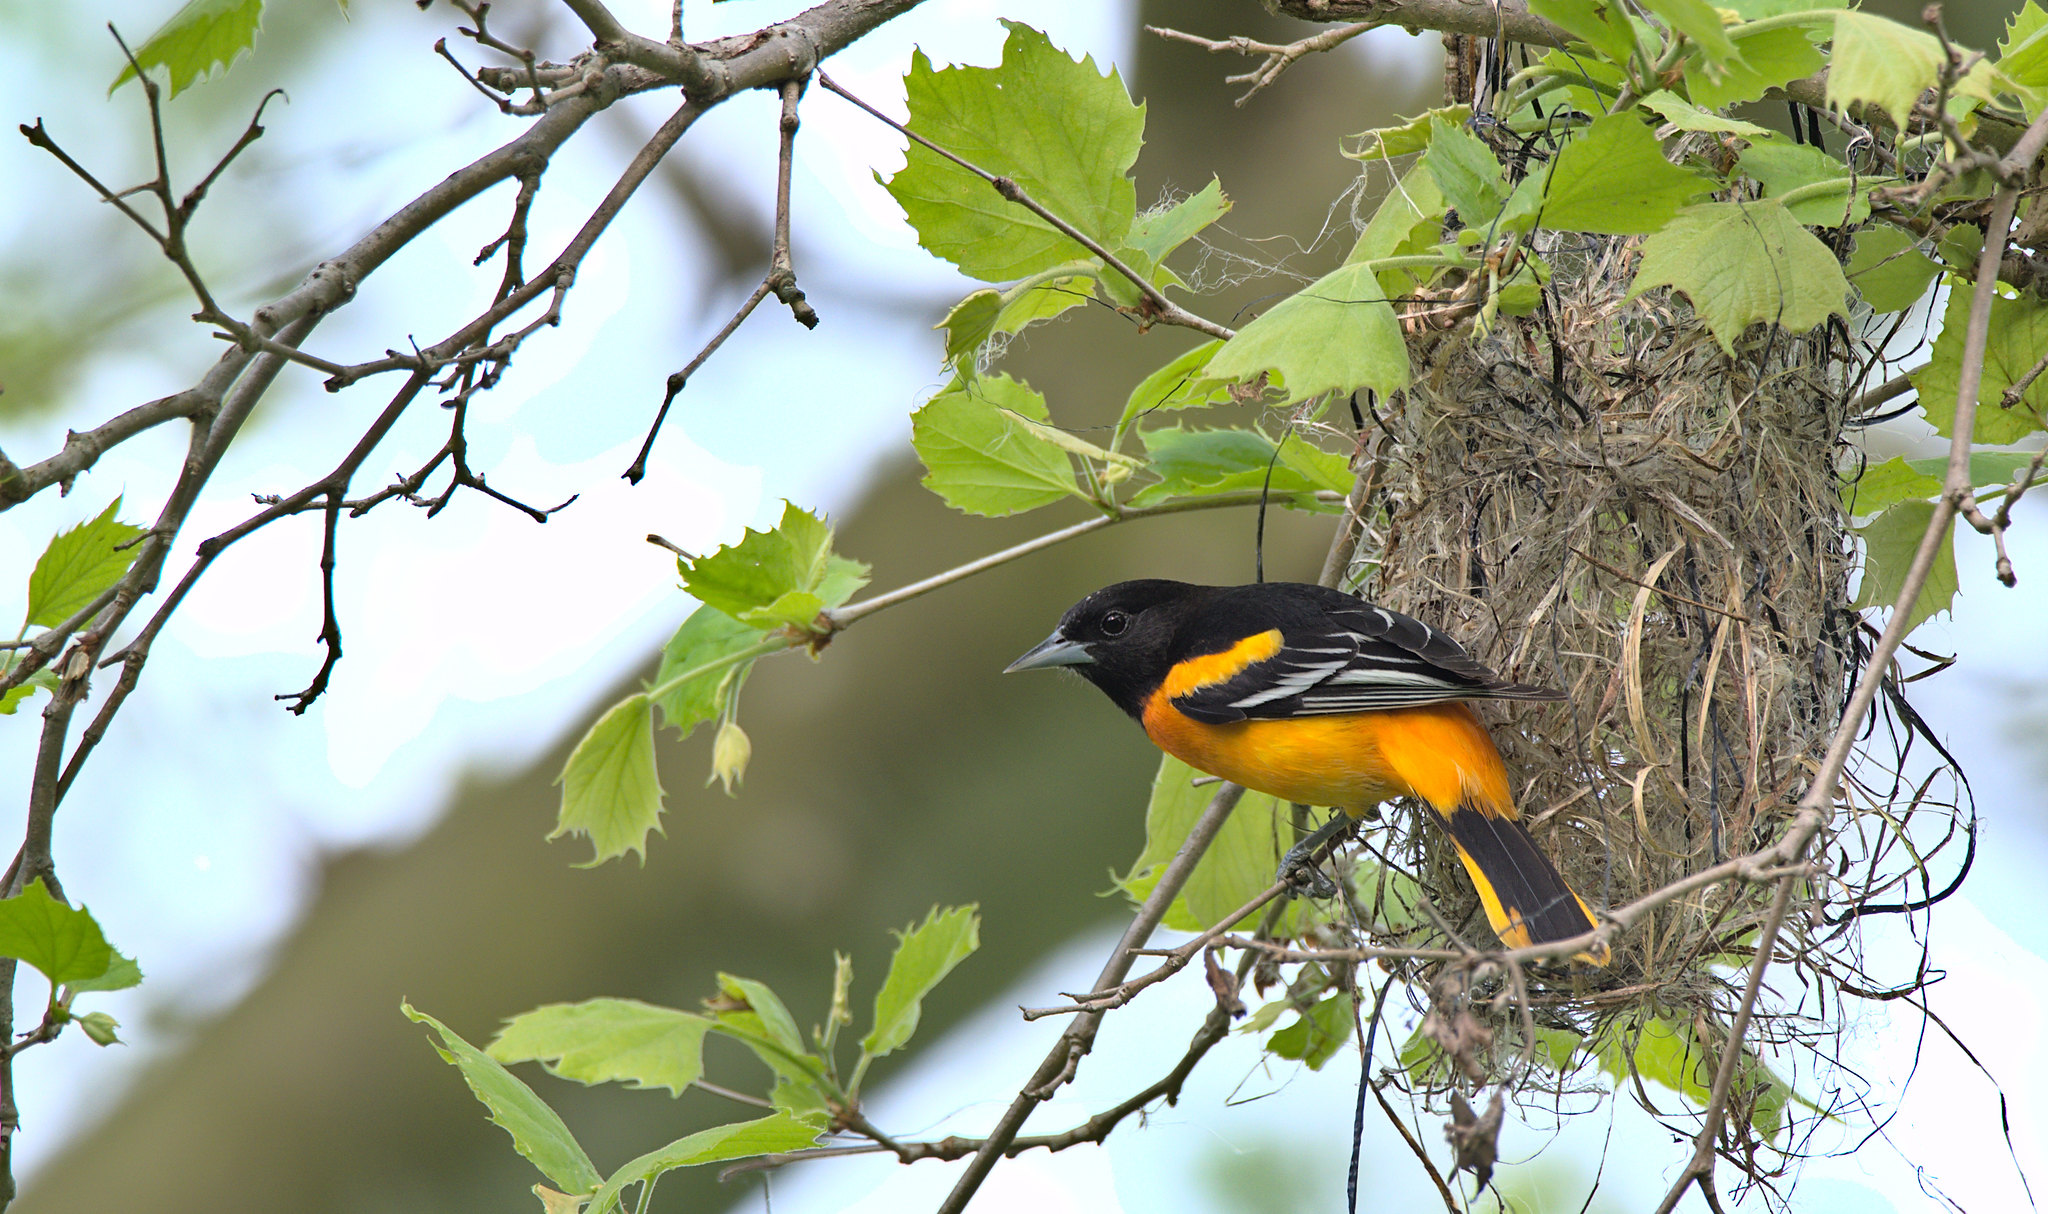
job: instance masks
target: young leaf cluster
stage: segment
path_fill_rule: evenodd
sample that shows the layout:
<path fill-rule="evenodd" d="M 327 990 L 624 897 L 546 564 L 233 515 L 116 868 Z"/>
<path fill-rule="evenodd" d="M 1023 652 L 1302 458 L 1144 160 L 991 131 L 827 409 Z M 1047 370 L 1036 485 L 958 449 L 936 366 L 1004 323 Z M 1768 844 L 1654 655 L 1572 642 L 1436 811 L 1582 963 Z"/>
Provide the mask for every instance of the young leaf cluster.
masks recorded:
<path fill-rule="evenodd" d="M 433 1030 L 441 1057 L 457 1068 L 492 1120 L 511 1135 L 514 1147 L 557 1189 L 562 1211 L 604 1214 L 621 1205 L 625 1191 L 639 1186 L 637 1208 L 643 1211 L 659 1177 L 679 1168 L 802 1149 L 826 1134 L 859 1122 L 860 1089 L 871 1063 L 905 1046 L 916 1030 L 924 998 L 980 944 L 975 907 L 937 908 L 902 932 L 850 1066 L 842 1068 L 841 1029 L 854 1023 L 850 1000 L 854 972 L 849 957 L 836 956 L 832 1002 L 807 1039 L 780 996 L 758 981 L 721 973 L 717 991 L 694 1013 L 615 997 L 544 1006 L 509 1019 L 488 1047 L 480 1050 L 433 1017 L 404 1003 L 403 1014 Z M 735 1042 L 761 1063 L 767 1115 L 700 1130 L 627 1162 L 607 1174 L 598 1169 L 561 1117 L 508 1067 L 537 1061 L 549 1073 L 587 1085 L 618 1083 L 635 1090 L 664 1089 L 675 1097 L 704 1078 L 703 1042 L 711 1035 Z"/>

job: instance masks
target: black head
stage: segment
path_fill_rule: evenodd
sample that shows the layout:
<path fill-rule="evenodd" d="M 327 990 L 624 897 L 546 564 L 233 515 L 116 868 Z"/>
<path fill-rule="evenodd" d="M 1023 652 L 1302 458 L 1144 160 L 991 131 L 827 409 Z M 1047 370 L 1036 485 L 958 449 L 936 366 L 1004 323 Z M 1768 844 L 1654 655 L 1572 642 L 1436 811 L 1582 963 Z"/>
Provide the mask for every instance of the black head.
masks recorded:
<path fill-rule="evenodd" d="M 1095 684 L 1133 717 L 1140 715 L 1147 697 L 1158 687 L 1170 665 L 1169 650 L 1180 627 L 1192 608 L 1216 590 L 1158 578 L 1118 583 L 1092 593 L 1069 609 L 1052 635 L 1007 667 L 1005 673 L 1065 665 Z"/>

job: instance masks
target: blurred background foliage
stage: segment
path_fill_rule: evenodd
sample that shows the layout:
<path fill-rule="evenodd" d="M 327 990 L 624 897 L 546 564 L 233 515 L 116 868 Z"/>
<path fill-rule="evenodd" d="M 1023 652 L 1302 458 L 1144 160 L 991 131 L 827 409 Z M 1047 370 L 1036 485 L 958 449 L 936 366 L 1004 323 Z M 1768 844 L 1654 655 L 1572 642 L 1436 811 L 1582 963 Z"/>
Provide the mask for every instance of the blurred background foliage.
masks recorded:
<path fill-rule="evenodd" d="M 516 1209 L 534 1176 L 396 1010 L 404 996 L 479 1041 L 505 1016 L 541 1003 L 610 994 L 690 1007 L 722 968 L 771 982 L 806 1022 L 824 1005 L 835 947 L 878 976 L 888 935 L 937 903 L 981 903 L 984 947 L 926 1003 L 925 1044 L 1063 943 L 1124 913 L 1103 891 L 1142 843 L 1142 802 L 1156 757 L 1102 698 L 1055 679 L 998 681 L 997 672 L 1082 593 L 1114 578 L 1159 575 L 1226 583 L 1250 578 L 1252 514 L 1232 511 L 1147 521 L 1091 536 L 868 621 L 811 664 L 792 657 L 761 666 L 747 692 L 756 761 L 737 801 L 697 786 L 711 732 L 662 748 L 670 810 L 645 864 L 578 870 L 581 843 L 546 844 L 566 741 L 523 766 L 475 771 L 431 831 L 403 848 L 331 855 L 310 905 L 254 990 L 154 1067 L 26 1183 L 22 1210 L 202 1213 L 252 1207 L 339 1212 Z M 1366 41 L 1303 62 L 1244 110 L 1221 77 L 1250 65 L 1140 35 L 1121 70 L 1150 113 L 1138 173 L 1140 205 L 1222 176 L 1241 256 L 1310 276 L 1340 259 L 1348 239 L 1303 248 L 1350 218 L 1341 203 L 1356 167 L 1335 154 L 1339 137 L 1434 105 L 1440 85 Z M 95 362 L 113 353 L 198 370 L 211 355 L 178 319 L 189 308 L 169 267 L 78 189 L 31 195 L 0 182 L 0 424 L 79 422 L 111 411 L 93 392 Z M 213 209 L 197 230 L 223 302 L 240 309 L 298 277 L 310 261 L 379 216 L 259 204 L 298 165 L 287 139 L 255 146 L 236 171 L 237 202 Z M 883 588 L 949 566 L 1068 520 L 969 521 L 921 490 L 906 454 L 876 471 L 860 506 L 840 522 L 840 550 L 874 564 Z M 273 3 L 254 56 L 167 108 L 174 159 L 197 164 L 239 130 L 262 87 L 291 83 L 320 58 L 349 56 L 355 31 L 330 2 Z M 1012 368 L 1053 400 L 1064 421 L 1107 426 L 1130 386 L 1186 335 L 1134 335 L 1125 320 L 1091 307 L 1031 336 Z M 757 273 L 767 220 L 758 198 L 738 198 L 686 141 L 644 199 L 711 256 L 673 289 L 701 301 Z M 582 1136 L 619 1159 L 702 1125 L 705 1097 L 592 1090 L 529 1074 Z M 1302 1209 L 1288 1178 L 1335 1164 L 1279 1144 L 1197 1162 L 1222 1209 Z M 104 33 L 35 0 L 0 3 L 6 57 L 38 55 L 102 71 Z M 1285 42 L 1315 30 L 1236 0 L 1144 0 L 1131 21 Z M 1266 537 L 1271 577 L 1313 579 L 1331 523 L 1276 511 Z M 130 105 L 61 116 L 100 161 L 141 164 L 147 134 Z M 940 357 L 933 324 L 950 300 L 881 288 L 871 306 L 900 315 L 902 339 Z M 538 0 L 494 12 L 505 36 L 530 45 L 564 45 L 558 5 Z M 746 1196 L 703 1173 L 670 1177 L 655 1202 L 663 1210 L 707 1209 Z M 403 90 L 452 72 L 424 53 L 395 65 L 364 64 L 360 87 Z M 1957 40 L 1988 45 L 2008 4 L 1950 4 Z M 1582 1191 L 1582 1177 L 1530 1168 L 1513 1179 L 1534 1206 Z M 589 133 L 629 150 L 646 135 L 646 116 L 621 106 Z M 1226 318 L 1275 288 L 1255 281 L 1225 288 L 1203 311 Z M 573 373 L 595 392 L 649 393 L 589 365 Z M 1918 0 L 1868 6 L 1910 20 Z M 2048 724 L 2012 724 L 2014 737 L 2048 737 Z M 131 42 L 164 14 L 134 15 Z M 367 172 L 386 149 L 355 147 Z M 450 627 L 423 609 L 420 628 Z"/>

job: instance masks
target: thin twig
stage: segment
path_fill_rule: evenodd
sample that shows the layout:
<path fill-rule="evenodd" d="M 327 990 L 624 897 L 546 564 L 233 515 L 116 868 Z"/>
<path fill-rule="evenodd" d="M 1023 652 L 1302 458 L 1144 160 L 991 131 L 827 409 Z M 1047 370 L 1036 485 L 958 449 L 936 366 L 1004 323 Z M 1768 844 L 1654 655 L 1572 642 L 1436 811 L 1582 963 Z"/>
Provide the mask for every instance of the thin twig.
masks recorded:
<path fill-rule="evenodd" d="M 1146 25 L 1145 31 L 1163 38 L 1196 46 L 1213 54 L 1266 55 L 1265 63 L 1250 72 L 1224 78 L 1227 84 L 1250 83 L 1250 89 L 1235 100 L 1234 105 L 1241 108 L 1255 95 L 1273 83 L 1297 60 L 1307 55 L 1331 50 L 1376 27 L 1374 22 L 1360 22 L 1351 25 L 1336 27 L 1288 44 L 1266 43 L 1241 35 L 1222 40 L 1213 40 L 1174 29 Z"/>

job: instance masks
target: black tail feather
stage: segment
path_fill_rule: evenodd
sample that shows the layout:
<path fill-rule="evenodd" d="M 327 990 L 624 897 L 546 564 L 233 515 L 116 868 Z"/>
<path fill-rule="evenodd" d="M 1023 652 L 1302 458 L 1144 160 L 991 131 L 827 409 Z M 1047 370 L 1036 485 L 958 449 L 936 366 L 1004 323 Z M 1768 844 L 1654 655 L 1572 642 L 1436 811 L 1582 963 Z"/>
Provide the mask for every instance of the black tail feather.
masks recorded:
<path fill-rule="evenodd" d="M 1482 901 L 1490 894 L 1507 917 L 1507 922 L 1495 921 L 1494 925 L 1504 936 L 1516 918 L 1527 931 L 1530 943 L 1545 943 L 1584 934 L 1595 926 L 1581 902 L 1519 821 L 1482 812 L 1473 808 L 1461 807 L 1442 819 L 1460 850 L 1477 885 L 1483 878 Z"/>

